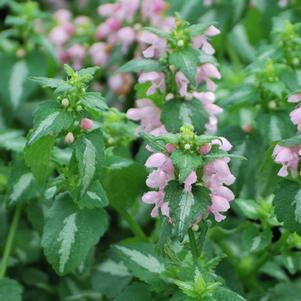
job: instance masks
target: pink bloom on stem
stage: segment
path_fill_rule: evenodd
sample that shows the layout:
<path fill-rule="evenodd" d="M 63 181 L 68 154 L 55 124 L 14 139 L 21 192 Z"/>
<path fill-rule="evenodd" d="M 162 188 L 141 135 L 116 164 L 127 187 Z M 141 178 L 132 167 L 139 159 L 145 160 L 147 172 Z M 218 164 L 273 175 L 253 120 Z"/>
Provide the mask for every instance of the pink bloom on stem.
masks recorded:
<path fill-rule="evenodd" d="M 83 118 L 80 122 L 80 127 L 85 130 L 88 130 L 92 128 L 93 126 L 93 122 L 92 120 L 87 118 Z"/>
<path fill-rule="evenodd" d="M 188 93 L 188 89 L 189 81 L 186 77 L 182 72 L 177 72 L 176 75 L 176 82 L 179 89 L 179 92 L 181 96 L 186 96 Z"/>
<path fill-rule="evenodd" d="M 82 45 L 78 44 L 74 44 L 74 45 L 67 49 L 67 51 L 69 55 L 73 62 L 73 67 L 77 70 L 81 68 L 82 67 L 82 63 L 85 57 L 86 52 L 84 47 Z"/>
<path fill-rule="evenodd" d="M 102 40 L 106 38 L 110 35 L 111 31 L 107 23 L 103 23 L 99 25 L 96 30 L 96 36 L 97 40 Z"/>
<path fill-rule="evenodd" d="M 58 27 L 54 27 L 49 34 L 49 40 L 57 46 L 60 46 L 67 42 L 70 36 L 66 31 L 65 31 L 63 26 L 56 26 Z"/>
<path fill-rule="evenodd" d="M 162 215 L 169 216 L 169 212 L 168 203 L 166 202 L 164 202 L 164 192 L 162 191 L 152 191 L 145 193 L 142 198 L 143 202 L 147 204 L 154 204 L 155 206 L 152 211 L 151 214 L 152 217 L 157 217 L 159 214 L 159 208 L 161 211 Z"/>
<path fill-rule="evenodd" d="M 162 127 L 162 124 L 160 120 L 160 116 L 161 112 L 160 110 L 151 100 L 147 99 L 141 99 L 136 101 L 137 107 L 138 108 L 132 108 L 127 111 L 127 117 L 132 120 L 136 121 L 140 121 L 140 130 L 144 130 L 151 133 L 155 130 Z"/>
<path fill-rule="evenodd" d="M 144 83 L 149 81 L 152 83 L 151 87 L 147 90 L 147 94 L 148 96 L 154 94 L 158 88 L 162 93 L 165 89 L 165 80 L 164 73 L 158 72 L 148 72 L 146 73 L 141 73 L 138 79 L 139 83 Z"/>
<path fill-rule="evenodd" d="M 293 124 L 297 125 L 301 124 L 301 107 L 299 107 L 297 108 L 290 113 L 290 118 Z"/>
<path fill-rule="evenodd" d="M 153 33 L 145 31 L 143 31 L 140 36 L 140 41 L 146 44 L 150 44 L 143 52 L 144 57 L 147 58 L 160 57 L 165 51 L 167 46 L 166 41 L 160 38 L 156 35 Z"/>
<path fill-rule="evenodd" d="M 69 23 L 71 19 L 72 15 L 70 11 L 66 9 L 60 9 L 56 11 L 55 10 L 54 17 L 59 23 L 60 24 L 62 24 Z"/>
<path fill-rule="evenodd" d="M 197 181 L 197 175 L 195 171 L 192 171 L 186 179 L 185 178 L 184 185 L 184 190 L 187 192 L 191 192 L 192 188 L 192 184 L 196 183 Z"/>
<path fill-rule="evenodd" d="M 211 144 L 204 144 L 206 145 L 202 145 L 199 149 L 200 150 L 198 150 L 200 154 L 204 155 L 209 153 L 210 152 L 212 147 Z"/>
<path fill-rule="evenodd" d="M 220 149 L 227 152 L 231 150 L 232 149 L 232 145 L 227 139 L 223 137 L 219 137 L 219 139 L 214 139 L 212 142 L 212 144 L 215 144 L 220 146 Z"/>
<path fill-rule="evenodd" d="M 130 27 L 123 27 L 117 32 L 117 36 L 120 41 L 121 41 L 122 47 L 123 52 L 127 52 L 130 45 L 133 44 L 136 39 L 136 34 L 134 30 Z"/>
<path fill-rule="evenodd" d="M 142 14 L 144 18 L 148 18 L 152 20 L 154 18 L 160 14 L 167 8 L 167 4 L 162 0 L 153 0 L 151 1 L 147 0 L 142 2 Z"/>
<path fill-rule="evenodd" d="M 204 34 L 194 38 L 193 41 L 193 47 L 196 48 L 201 48 L 205 53 L 209 55 L 213 55 L 215 52 L 214 48 L 212 46 L 208 41 L 208 36 L 214 36 L 219 34 L 220 32 L 217 28 L 211 25 Z"/>
<path fill-rule="evenodd" d="M 121 22 L 117 19 L 113 17 L 111 17 L 107 19 L 106 23 L 111 31 L 114 32 L 118 31 L 121 27 Z"/>
<path fill-rule="evenodd" d="M 109 55 L 107 51 L 107 45 L 104 43 L 99 42 L 94 44 L 93 44 L 89 50 L 93 64 L 100 66 L 103 66 L 107 64 L 109 57 Z"/>
<path fill-rule="evenodd" d="M 159 169 L 154 171 L 153 171 L 149 174 L 147 179 L 146 181 L 146 185 L 151 188 L 155 188 L 162 189 L 166 186 L 170 179 L 170 175 L 165 172 Z"/>
<path fill-rule="evenodd" d="M 216 66 L 210 63 L 206 63 L 204 64 L 198 68 L 196 78 L 197 85 L 204 81 L 206 82 L 207 88 L 211 91 L 215 91 L 216 89 L 216 84 L 209 78 L 213 78 L 220 79 L 221 77 L 221 75 Z"/>
<path fill-rule="evenodd" d="M 279 0 L 278 2 L 278 6 L 282 8 L 286 7 L 287 6 L 288 6 L 289 1 L 287 0 Z"/>
<path fill-rule="evenodd" d="M 168 152 L 171 153 L 175 151 L 176 149 L 176 145 L 172 144 L 167 144 L 165 147 Z"/>
<path fill-rule="evenodd" d="M 281 164 L 282 164 L 282 168 L 279 170 L 278 175 L 282 177 L 286 177 L 288 174 L 288 170 L 291 170 L 292 172 L 296 172 L 298 167 L 299 158 L 299 154 L 297 153 L 301 150 L 300 149 L 299 147 L 292 147 L 292 148 L 280 146 L 281 145 L 276 145 L 276 146 L 273 152 L 273 157 L 275 162 Z"/>
<path fill-rule="evenodd" d="M 106 3 L 108 4 L 104 4 L 100 6 L 99 6 L 97 10 L 99 15 L 101 16 L 108 17 L 113 15 L 118 9 L 118 4 L 116 3 L 112 4 L 110 3 Z"/>
<path fill-rule="evenodd" d="M 205 125 L 206 129 L 206 133 L 209 134 L 213 134 L 217 131 L 217 127 L 218 121 L 216 117 L 214 116 L 209 116 L 209 122 Z"/>
<path fill-rule="evenodd" d="M 296 93 L 289 96 L 288 101 L 289 102 L 293 103 L 301 101 L 301 93 L 299 92 L 300 93 Z"/>

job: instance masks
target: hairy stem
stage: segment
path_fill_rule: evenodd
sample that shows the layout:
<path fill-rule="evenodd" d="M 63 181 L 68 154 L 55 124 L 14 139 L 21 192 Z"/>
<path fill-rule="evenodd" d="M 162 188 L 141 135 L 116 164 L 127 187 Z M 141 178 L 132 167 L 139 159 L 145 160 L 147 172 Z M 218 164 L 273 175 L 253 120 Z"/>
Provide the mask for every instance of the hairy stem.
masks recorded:
<path fill-rule="evenodd" d="M 9 259 L 11 252 L 16 232 L 20 218 L 21 212 L 21 206 L 22 205 L 18 204 L 14 213 L 13 219 L 10 227 L 7 239 L 5 245 L 3 256 L 1 261 L 0 270 L 0 279 L 4 278 L 6 273 L 7 268 Z"/>

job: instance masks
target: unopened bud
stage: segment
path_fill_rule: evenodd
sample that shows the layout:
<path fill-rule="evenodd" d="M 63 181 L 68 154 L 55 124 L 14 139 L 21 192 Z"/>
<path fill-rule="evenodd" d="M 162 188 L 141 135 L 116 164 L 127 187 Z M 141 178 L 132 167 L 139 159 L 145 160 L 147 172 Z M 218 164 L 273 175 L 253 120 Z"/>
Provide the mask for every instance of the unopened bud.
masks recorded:
<path fill-rule="evenodd" d="M 191 146 L 191 145 L 187 143 L 187 144 L 184 145 L 184 149 L 186 150 L 190 150 Z"/>
<path fill-rule="evenodd" d="M 300 62 L 298 58 L 296 56 L 295 59 L 294 57 L 292 61 L 293 65 L 297 66 L 298 65 L 299 65 Z"/>
<path fill-rule="evenodd" d="M 22 48 L 21 48 L 17 50 L 16 54 L 17 58 L 24 58 L 24 57 L 26 54 L 25 50 Z"/>
<path fill-rule="evenodd" d="M 186 100 L 190 101 L 194 98 L 193 97 L 192 93 L 187 93 L 187 95 L 185 97 Z"/>
<path fill-rule="evenodd" d="M 140 23 L 136 23 L 135 25 L 134 23 L 134 30 L 139 31 L 142 29 L 142 25 Z"/>
<path fill-rule="evenodd" d="M 178 42 L 177 40 L 177 46 L 179 47 L 183 47 L 184 45 L 184 41 L 183 40 L 179 40 Z"/>
<path fill-rule="evenodd" d="M 193 224 L 192 226 L 192 230 L 195 232 L 199 231 L 199 225 L 197 224 Z"/>
<path fill-rule="evenodd" d="M 170 71 L 175 72 L 176 71 L 176 67 L 174 65 L 170 65 L 169 67 Z"/>
<path fill-rule="evenodd" d="M 66 98 L 64 98 L 61 102 L 62 106 L 66 108 L 67 107 L 69 106 L 69 100 Z"/>
<path fill-rule="evenodd" d="M 76 111 L 79 112 L 83 110 L 82 106 L 81 105 L 77 105 L 76 107 Z"/>
<path fill-rule="evenodd" d="M 203 155 L 207 154 L 209 153 L 211 149 L 211 145 L 209 144 L 206 144 L 202 145 L 199 149 L 199 153 Z"/>
<path fill-rule="evenodd" d="M 168 101 L 174 98 L 174 94 L 170 93 L 168 93 L 165 98 L 166 101 Z"/>
<path fill-rule="evenodd" d="M 93 121 L 87 118 L 83 118 L 80 122 L 80 127 L 85 130 L 88 130 L 92 128 L 93 126 Z"/>
<path fill-rule="evenodd" d="M 270 101 L 268 104 L 269 109 L 275 109 L 277 107 L 277 103 L 274 101 Z"/>
<path fill-rule="evenodd" d="M 73 133 L 72 132 L 68 132 L 65 137 L 65 142 L 68 144 L 72 144 L 73 143 L 75 139 Z"/>
<path fill-rule="evenodd" d="M 248 134 L 252 132 L 253 128 L 254 127 L 250 124 L 247 124 L 243 127 L 243 131 Z"/>
<path fill-rule="evenodd" d="M 166 150 L 170 153 L 174 152 L 176 149 L 176 145 L 170 143 L 165 146 Z"/>

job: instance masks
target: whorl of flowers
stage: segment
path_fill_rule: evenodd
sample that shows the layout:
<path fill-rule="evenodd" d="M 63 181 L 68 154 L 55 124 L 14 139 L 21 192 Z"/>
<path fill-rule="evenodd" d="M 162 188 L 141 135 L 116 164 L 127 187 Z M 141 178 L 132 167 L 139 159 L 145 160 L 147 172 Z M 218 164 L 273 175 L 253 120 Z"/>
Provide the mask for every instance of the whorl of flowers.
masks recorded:
<path fill-rule="evenodd" d="M 191 193 L 194 187 L 201 186 L 208 188 L 210 192 L 211 204 L 207 207 L 207 212 L 197 217 L 199 219 L 203 219 L 211 212 L 214 216 L 216 221 L 221 221 L 226 217 L 220 213 L 227 211 L 230 207 L 229 202 L 234 199 L 234 194 L 226 185 L 230 185 L 234 183 L 235 179 L 228 166 L 230 159 L 227 155 L 227 151 L 231 150 L 232 146 L 228 140 L 222 137 L 198 136 L 194 133 L 192 125 L 184 125 L 181 130 L 181 134 L 178 134 L 173 137 L 169 135 L 165 136 L 162 140 L 174 142 L 165 144 L 165 151 L 161 152 L 154 152 L 146 161 L 145 166 L 152 170 L 149 175 L 146 181 L 147 186 L 152 190 L 144 194 L 142 198 L 143 202 L 154 205 L 151 215 L 154 217 L 158 216 L 160 211 L 162 215 L 170 217 L 168 200 L 165 199 L 165 188 L 171 180 L 178 180 L 182 185 L 183 191 Z M 182 163 L 178 161 L 185 158 L 186 155 L 198 162 L 185 178 L 181 180 L 182 174 Z M 220 155 L 216 157 L 216 153 Z"/>
<path fill-rule="evenodd" d="M 195 98 L 202 103 L 203 107 L 209 116 L 206 128 L 206 133 L 214 133 L 217 129 L 217 115 L 224 110 L 215 104 L 214 105 L 216 85 L 212 79 L 220 79 L 221 75 L 215 64 L 211 62 L 200 63 L 196 62 L 197 67 L 195 75 L 192 80 L 174 65 L 170 64 L 170 55 L 180 49 L 195 49 L 200 50 L 202 54 L 208 58 L 216 52 L 208 40 L 211 37 L 219 34 L 220 32 L 216 27 L 212 26 L 203 29 L 201 34 L 190 36 L 186 22 L 178 20 L 176 26 L 171 32 L 167 39 L 157 35 L 153 32 L 147 31 L 142 32 L 140 39 L 145 45 L 143 56 L 148 59 L 156 59 L 166 64 L 164 72 L 153 71 L 149 72 L 142 72 L 139 76 L 138 83 L 149 83 L 150 85 L 146 93 L 146 98 L 137 100 L 137 108 L 130 109 L 127 113 L 129 119 L 140 121 L 140 129 L 148 132 L 154 135 L 163 135 L 166 131 L 160 120 L 160 111 L 159 107 L 155 105 L 151 99 L 153 94 L 157 94 L 165 95 L 166 102 L 176 99 L 182 99 L 188 102 Z"/>
<path fill-rule="evenodd" d="M 102 4 L 97 9 L 102 21 L 98 24 L 93 24 L 91 19 L 86 16 L 80 16 L 73 18 L 70 11 L 63 9 L 57 10 L 54 15 L 56 25 L 52 29 L 49 34 L 49 39 L 55 46 L 59 60 L 63 63 L 69 63 L 76 69 L 80 69 L 87 62 L 94 65 L 103 66 L 108 64 L 114 48 L 120 45 L 123 53 L 126 54 L 133 50 L 135 56 L 135 49 L 131 49 L 133 45 L 139 41 L 142 27 L 155 24 L 160 27 L 169 30 L 174 24 L 174 18 L 165 16 L 164 13 L 168 7 L 167 3 L 162 0 L 149 1 L 147 0 L 120 0 L 113 3 Z M 132 85 L 132 78 L 124 74 L 116 74 L 109 77 L 108 84 L 111 89 L 119 95 L 125 95 L 129 90 L 127 87 Z"/>
<path fill-rule="evenodd" d="M 288 146 L 286 142 L 284 147 L 284 145 L 277 144 L 273 152 L 273 157 L 275 162 L 282 165 L 282 166 L 278 173 L 279 176 L 284 177 L 288 176 L 290 170 L 291 174 L 296 176 L 298 169 L 298 164 L 300 159 L 301 153 L 301 148 L 300 143 L 289 145 Z M 301 93 L 297 92 L 288 98 L 288 102 L 297 103 L 297 107 L 290 113 L 290 118 L 293 124 L 296 124 L 298 132 L 301 132 L 301 103 L 300 105 L 301 97 Z"/>

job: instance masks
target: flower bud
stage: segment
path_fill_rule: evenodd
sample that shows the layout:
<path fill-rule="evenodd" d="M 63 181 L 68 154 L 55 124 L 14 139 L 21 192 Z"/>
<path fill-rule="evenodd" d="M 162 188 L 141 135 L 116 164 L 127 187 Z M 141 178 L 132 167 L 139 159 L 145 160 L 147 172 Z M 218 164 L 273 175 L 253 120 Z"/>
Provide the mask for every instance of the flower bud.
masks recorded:
<path fill-rule="evenodd" d="M 170 71 L 175 72 L 176 71 L 176 67 L 174 65 L 170 65 L 169 67 Z"/>
<path fill-rule="evenodd" d="M 251 133 L 253 129 L 253 126 L 251 124 L 247 124 L 243 127 L 243 131 L 247 134 Z"/>
<path fill-rule="evenodd" d="M 174 152 L 176 149 L 176 145 L 170 143 L 165 146 L 166 150 L 170 153 Z"/>
<path fill-rule="evenodd" d="M 270 101 L 268 104 L 269 109 L 276 109 L 277 105 L 278 104 L 274 101 Z"/>
<path fill-rule="evenodd" d="M 192 230 L 195 232 L 197 232 L 199 229 L 199 225 L 197 224 L 193 224 L 192 226 Z"/>
<path fill-rule="evenodd" d="M 191 145 L 187 143 L 187 144 L 184 145 L 184 149 L 186 150 L 190 150 L 191 149 Z"/>
<path fill-rule="evenodd" d="M 77 113 L 78 112 L 82 111 L 82 109 L 83 109 L 81 105 L 77 105 L 76 108 Z"/>
<path fill-rule="evenodd" d="M 83 118 L 80 122 L 80 127 L 85 130 L 88 130 L 92 128 L 93 126 L 93 121 L 87 118 Z"/>
<path fill-rule="evenodd" d="M 185 97 L 186 100 L 191 101 L 193 97 L 192 93 L 187 93 Z"/>
<path fill-rule="evenodd" d="M 64 98 L 61 102 L 62 106 L 66 108 L 67 107 L 69 106 L 69 100 L 66 98 Z"/>
<path fill-rule="evenodd" d="M 25 50 L 22 48 L 21 48 L 17 50 L 16 54 L 17 58 L 21 59 L 22 57 L 23 59 L 26 54 Z"/>
<path fill-rule="evenodd" d="M 178 48 L 179 47 L 183 47 L 184 45 L 184 41 L 183 40 L 179 40 L 177 43 Z"/>
<path fill-rule="evenodd" d="M 72 144 L 73 143 L 75 139 L 73 133 L 72 132 L 68 132 L 65 137 L 65 142 L 68 144 Z"/>
<path fill-rule="evenodd" d="M 165 98 L 166 101 L 168 101 L 174 98 L 174 94 L 170 93 L 168 93 Z"/>
<path fill-rule="evenodd" d="M 199 153 L 203 155 L 207 154 L 209 153 L 211 149 L 211 145 L 209 144 L 206 144 L 202 145 L 199 149 Z"/>

